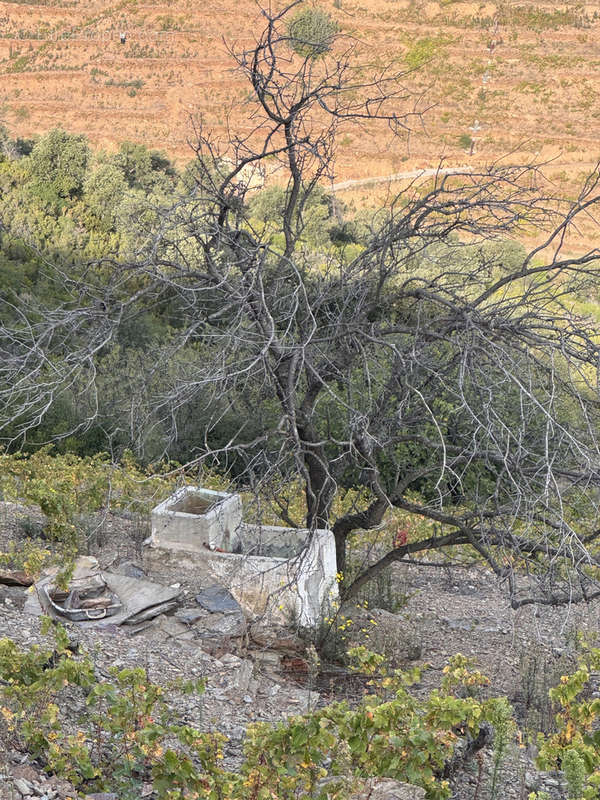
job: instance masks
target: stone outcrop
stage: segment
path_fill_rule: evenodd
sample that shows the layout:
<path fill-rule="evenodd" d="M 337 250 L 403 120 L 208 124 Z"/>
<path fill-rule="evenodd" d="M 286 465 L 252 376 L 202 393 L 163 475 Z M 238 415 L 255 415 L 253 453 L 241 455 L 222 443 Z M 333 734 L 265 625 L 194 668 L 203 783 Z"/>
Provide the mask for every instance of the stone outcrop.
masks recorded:
<path fill-rule="evenodd" d="M 319 790 L 326 793 L 329 786 L 333 797 L 335 791 L 339 790 L 341 784 L 351 790 L 350 800 L 425 800 L 426 794 L 423 788 L 388 778 L 372 778 L 358 782 L 349 778 L 332 777 L 322 780 L 319 784 Z"/>

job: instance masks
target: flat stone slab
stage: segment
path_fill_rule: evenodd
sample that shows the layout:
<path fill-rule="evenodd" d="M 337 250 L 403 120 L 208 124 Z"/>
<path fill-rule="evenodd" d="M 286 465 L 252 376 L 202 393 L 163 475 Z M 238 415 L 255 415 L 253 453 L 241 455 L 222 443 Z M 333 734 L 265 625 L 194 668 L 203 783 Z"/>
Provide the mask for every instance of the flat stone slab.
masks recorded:
<path fill-rule="evenodd" d="M 200 620 L 206 617 L 209 612 L 205 609 L 184 608 L 178 610 L 174 615 L 176 619 L 188 626 L 194 625 L 196 623 Z"/>
<path fill-rule="evenodd" d="M 29 587 L 34 583 L 34 579 L 23 571 L 15 570 L 0 570 L 0 584 L 10 586 Z"/>
<path fill-rule="evenodd" d="M 142 579 L 146 578 L 146 574 L 141 566 L 132 561 L 125 561 L 118 565 L 113 571 L 115 573 L 119 575 L 138 579 Z"/>
<path fill-rule="evenodd" d="M 201 623 L 197 627 L 197 633 L 199 637 L 204 638 L 233 637 L 243 636 L 246 632 L 246 621 L 244 616 L 241 612 L 236 614 L 230 612 L 226 614 L 216 614 L 204 618 Z"/>
<path fill-rule="evenodd" d="M 241 607 L 229 591 L 222 586 L 216 585 L 202 590 L 196 597 L 196 602 L 203 608 L 212 613 L 222 613 L 226 614 L 235 613 L 242 613 Z"/>
<path fill-rule="evenodd" d="M 393 779 L 385 778 L 376 778 L 368 780 L 364 790 L 357 795 L 354 795 L 350 800 L 425 800 L 425 791 L 423 788 L 397 781 Z"/>

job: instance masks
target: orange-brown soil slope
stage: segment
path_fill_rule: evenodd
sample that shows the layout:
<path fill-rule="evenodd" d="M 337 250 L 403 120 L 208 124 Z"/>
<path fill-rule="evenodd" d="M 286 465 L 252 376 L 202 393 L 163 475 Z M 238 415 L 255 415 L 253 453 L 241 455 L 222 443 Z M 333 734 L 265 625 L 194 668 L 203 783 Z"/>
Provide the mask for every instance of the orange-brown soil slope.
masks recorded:
<path fill-rule="evenodd" d="M 443 157 L 448 165 L 462 165 L 504 156 L 513 161 L 526 157 L 555 158 L 554 178 L 570 182 L 592 165 L 597 156 L 600 114 L 600 4 L 538 4 L 522 0 L 480 4 L 451 0 L 322 0 L 322 4 L 357 43 L 357 57 L 382 64 L 388 62 L 411 72 L 404 80 L 416 96 L 423 92 L 422 108 L 429 107 L 422 124 L 415 124 L 409 140 L 391 142 L 385 130 L 347 131 L 341 136 L 335 170 L 338 180 L 388 174 L 438 164 Z M 192 119 L 200 115 L 217 134 L 225 137 L 227 120 L 240 132 L 248 130 L 244 101 L 249 92 L 243 78 L 234 71 L 224 41 L 235 48 L 249 47 L 262 22 L 254 0 L 121 0 L 34 0 L 28 3 L 0 2 L 0 115 L 13 135 L 30 136 L 57 126 L 87 134 L 95 144 L 109 147 L 127 138 L 163 149 L 180 160 L 190 157 L 189 141 L 193 139 Z M 120 43 L 120 32 L 127 33 L 125 45 Z"/>

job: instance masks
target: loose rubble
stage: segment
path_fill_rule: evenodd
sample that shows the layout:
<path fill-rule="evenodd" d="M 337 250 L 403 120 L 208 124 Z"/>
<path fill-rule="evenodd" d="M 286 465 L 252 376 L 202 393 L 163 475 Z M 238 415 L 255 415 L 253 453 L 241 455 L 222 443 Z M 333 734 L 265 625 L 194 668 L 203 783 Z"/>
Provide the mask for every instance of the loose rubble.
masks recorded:
<path fill-rule="evenodd" d="M 313 679 L 308 668 L 305 641 L 293 630 L 245 614 L 225 588 L 204 583 L 191 573 L 180 574 L 167 563 L 158 574 L 147 567 L 142 552 L 127 535 L 128 519 L 109 518 L 103 546 L 95 554 L 102 568 L 124 577 L 154 581 L 177 592 L 177 607 L 134 626 L 85 627 L 66 621 L 65 626 L 82 649 L 92 653 L 99 675 L 108 676 L 110 667 L 145 667 L 151 680 L 166 685 L 178 677 L 205 679 L 206 693 L 195 698 L 169 698 L 176 716 L 202 730 L 219 730 L 228 737 L 223 765 L 232 770 L 241 767 L 246 726 L 253 721 L 275 722 L 344 695 L 355 697 L 361 693 L 342 671 L 330 670 L 332 676 Z M 457 652 L 477 657 L 480 670 L 491 677 L 493 693 L 507 695 L 519 710 L 519 694 L 523 679 L 523 659 L 534 653 L 557 670 L 572 651 L 573 631 L 582 631 L 593 641 L 600 604 L 570 609 L 531 608 L 513 612 L 488 572 L 472 570 L 454 574 L 452 580 L 441 570 L 398 567 L 394 575 L 398 593 L 408 598 L 399 615 L 380 609 L 352 610 L 351 640 L 388 649 L 400 666 L 412 659 L 431 664 L 416 691 L 426 693 L 438 684 L 447 658 Z M 78 796 L 72 784 L 44 774 L 43 768 L 8 743 L 0 748 L 0 799 L 39 798 L 59 800 Z M 565 797 L 562 773 L 539 773 L 534 766 L 535 751 L 515 747 L 503 768 L 501 800 L 520 800 L 532 791 L 546 791 L 555 800 Z M 39 618 L 23 612 L 32 590 L 24 586 L 0 584 L 0 637 L 8 636 L 21 646 L 51 645 L 51 640 L 40 633 Z M 471 800 L 479 784 L 476 763 L 457 776 L 452 800 Z M 381 800 L 421 800 L 423 791 L 410 787 L 411 794 L 381 794 Z M 483 756 L 484 776 L 490 768 L 491 749 Z M 380 790 L 400 792 L 398 787 L 384 787 Z M 151 786 L 144 796 L 151 800 Z M 93 800 L 119 800 L 97 797 Z"/>

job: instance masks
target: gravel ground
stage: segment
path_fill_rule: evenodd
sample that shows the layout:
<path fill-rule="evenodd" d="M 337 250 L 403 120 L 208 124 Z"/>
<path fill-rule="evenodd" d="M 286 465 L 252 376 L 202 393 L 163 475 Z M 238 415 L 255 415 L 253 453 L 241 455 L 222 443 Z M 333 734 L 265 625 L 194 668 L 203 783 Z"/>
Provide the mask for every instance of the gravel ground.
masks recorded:
<path fill-rule="evenodd" d="M 405 606 L 393 617 L 388 613 L 381 635 L 390 639 L 384 643 L 400 663 L 420 650 L 419 662 L 430 664 L 417 690 L 426 693 L 439 683 L 447 659 L 458 651 L 474 658 L 483 673 L 490 678 L 489 694 L 507 695 L 514 706 L 523 732 L 552 724 L 546 691 L 574 662 L 580 636 L 595 645 L 599 604 L 559 609 L 529 606 L 513 612 L 491 573 L 473 568 L 448 572 L 441 569 L 396 565 L 391 579 L 398 592 L 407 598 Z M 245 727 L 254 720 L 274 721 L 342 695 L 358 698 L 363 690 L 361 682 L 326 668 L 318 684 L 321 696 L 309 690 L 307 675 L 293 666 L 295 653 L 282 647 L 257 644 L 251 636 L 205 641 L 195 625 L 189 628 L 171 618 L 134 635 L 123 627 L 89 631 L 70 624 L 72 634 L 93 657 L 98 674 L 107 675 L 110 666 L 145 667 L 151 680 L 166 686 L 173 678 L 204 677 L 208 683 L 205 694 L 194 700 L 172 694 L 170 699 L 174 712 L 183 720 L 204 729 L 218 729 L 228 736 L 225 765 L 233 769 L 240 765 Z M 95 531 L 89 552 L 97 557 L 102 568 L 114 568 L 126 561 L 144 565 L 142 543 L 147 525 L 138 519 L 110 515 L 88 519 L 88 530 Z M 51 643 L 40 633 L 39 618 L 24 614 L 25 589 L 0 586 L 0 637 L 8 636 L 22 646 Z M 525 800 L 536 782 L 532 760 L 536 751 L 524 735 L 520 746 L 515 743 L 502 763 L 496 799 Z M 493 754 L 490 747 L 456 776 L 453 800 L 489 800 Z M 0 549 L 23 535 L 22 516 L 41 522 L 40 512 L 4 503 L 0 507 Z M 193 576 L 160 575 L 180 582 L 188 608 L 200 587 Z M 4 749 L 6 769 L 24 768 L 8 744 Z M 564 797 L 558 777 L 545 775 L 552 798 Z M 293 632 L 275 631 L 276 637 L 294 642 Z"/>

